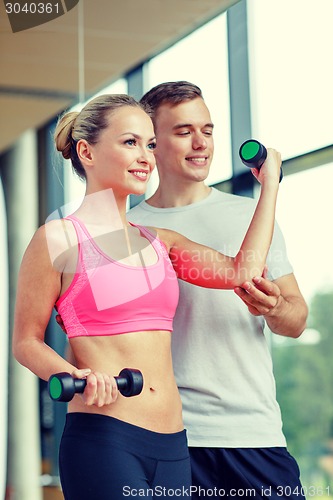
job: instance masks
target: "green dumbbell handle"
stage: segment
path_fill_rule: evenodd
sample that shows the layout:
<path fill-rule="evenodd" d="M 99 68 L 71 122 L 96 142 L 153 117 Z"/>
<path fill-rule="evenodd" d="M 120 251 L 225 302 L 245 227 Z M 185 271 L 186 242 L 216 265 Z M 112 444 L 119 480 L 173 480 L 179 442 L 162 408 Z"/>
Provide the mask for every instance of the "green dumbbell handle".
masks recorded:
<path fill-rule="evenodd" d="M 258 141 L 253 139 L 245 141 L 240 147 L 239 152 L 240 157 L 242 161 L 247 167 L 260 169 L 262 165 L 265 161 L 267 157 L 267 151 L 264 145 Z M 283 177 L 283 172 L 281 167 L 280 173 L 280 177 L 279 181 L 280 183 Z"/>
<path fill-rule="evenodd" d="M 64 372 L 58 373 L 51 376 L 48 382 L 48 391 L 51 398 L 56 401 L 68 402 L 73 398 L 76 393 L 83 393 L 86 386 L 86 379 L 79 379 L 73 378 L 69 373 Z M 143 386 L 143 380 L 142 373 L 138 370 L 134 369 L 124 368 L 115 378 L 118 389 L 124 397 L 130 397 L 141 393 Z"/>

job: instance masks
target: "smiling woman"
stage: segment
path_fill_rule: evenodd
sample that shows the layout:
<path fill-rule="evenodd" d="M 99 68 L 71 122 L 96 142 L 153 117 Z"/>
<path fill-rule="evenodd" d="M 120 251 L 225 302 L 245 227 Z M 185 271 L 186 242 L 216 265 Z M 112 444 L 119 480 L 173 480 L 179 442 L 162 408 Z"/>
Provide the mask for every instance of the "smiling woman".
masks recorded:
<path fill-rule="evenodd" d="M 18 360 L 41 378 L 48 380 L 53 373 L 66 372 L 79 379 L 87 379 L 83 395 L 75 395 L 70 403 L 60 448 L 59 462 L 61 483 L 66 500 L 100 498 L 123 498 L 123 487 L 130 483 L 144 489 L 158 485 L 171 488 L 188 488 L 190 484 L 190 468 L 186 436 L 182 423 L 180 399 L 172 371 L 170 344 L 172 321 L 178 298 L 178 283 L 166 249 L 152 231 L 129 224 L 126 219 L 126 201 L 129 194 L 142 194 L 155 164 L 154 152 L 155 142 L 152 122 L 142 106 L 127 95 L 103 95 L 89 102 L 81 111 L 66 114 L 60 119 L 55 132 L 56 146 L 63 156 L 71 160 L 74 171 L 86 181 L 86 193 L 80 208 L 64 219 L 50 221 L 38 230 L 25 253 L 20 273 L 14 331 L 13 350 Z M 62 358 L 44 343 L 45 331 L 53 306 L 59 311 L 68 337 L 73 355 L 72 363 Z M 145 378 L 142 392 L 134 397 L 125 397 L 119 393 L 114 375 L 127 366 L 139 369 Z"/>

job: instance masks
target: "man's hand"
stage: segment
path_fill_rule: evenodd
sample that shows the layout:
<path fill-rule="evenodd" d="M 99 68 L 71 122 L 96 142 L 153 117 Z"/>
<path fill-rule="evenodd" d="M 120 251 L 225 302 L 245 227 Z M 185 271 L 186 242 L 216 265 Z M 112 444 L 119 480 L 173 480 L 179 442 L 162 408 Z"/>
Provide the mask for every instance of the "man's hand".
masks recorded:
<path fill-rule="evenodd" d="M 235 293 L 239 296 L 246 305 L 251 314 L 257 316 L 261 315 L 266 316 L 275 308 L 279 305 L 282 299 L 280 288 L 273 282 L 267 279 L 267 267 L 265 267 L 262 276 L 253 278 L 253 282 L 245 282 L 241 287 L 237 287 L 234 289 Z"/>
<path fill-rule="evenodd" d="M 233 290 L 238 295 L 248 308 L 249 312 L 255 316 L 263 315 L 269 327 L 272 332 L 281 335 L 295 338 L 299 337 L 306 327 L 306 321 L 308 313 L 307 305 L 300 291 L 294 275 L 290 274 L 280 277 L 273 282 L 267 279 L 267 268 L 265 268 L 261 277 L 253 278 L 252 282 L 245 282 L 241 287 L 237 287 Z"/>

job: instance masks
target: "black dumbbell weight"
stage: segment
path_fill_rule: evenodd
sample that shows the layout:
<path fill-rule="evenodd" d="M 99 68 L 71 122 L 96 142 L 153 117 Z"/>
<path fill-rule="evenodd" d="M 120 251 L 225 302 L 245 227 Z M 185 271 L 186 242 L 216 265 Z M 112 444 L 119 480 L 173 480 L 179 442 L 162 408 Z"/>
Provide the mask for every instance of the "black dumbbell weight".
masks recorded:
<path fill-rule="evenodd" d="M 86 386 L 86 379 L 79 379 L 72 377 L 68 372 L 63 372 L 52 375 L 49 379 L 48 384 L 48 391 L 51 398 L 55 401 L 69 402 L 76 393 L 83 393 Z M 129 397 L 137 395 L 141 393 L 143 386 L 143 377 L 141 371 L 134 369 L 124 368 L 115 379 L 119 390 L 122 395 L 126 397 Z"/>
<path fill-rule="evenodd" d="M 260 169 L 262 165 L 265 161 L 267 157 L 267 151 L 264 145 L 253 139 L 245 141 L 240 147 L 239 152 L 240 157 L 242 161 L 247 167 Z M 283 177 L 283 172 L 281 167 L 280 173 L 280 177 L 279 181 L 280 183 Z"/>

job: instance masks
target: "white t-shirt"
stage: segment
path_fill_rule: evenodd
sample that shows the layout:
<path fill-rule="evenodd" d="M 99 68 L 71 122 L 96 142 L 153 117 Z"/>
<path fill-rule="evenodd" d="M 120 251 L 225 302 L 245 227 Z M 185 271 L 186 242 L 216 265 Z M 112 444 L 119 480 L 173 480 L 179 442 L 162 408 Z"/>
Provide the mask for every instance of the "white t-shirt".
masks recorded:
<path fill-rule="evenodd" d="M 245 305 L 233 290 L 213 290 L 196 286 L 180 281 L 180 300 L 174 320 L 174 329 L 172 337 L 172 349 L 175 374 L 183 405 L 183 416 L 190 446 L 227 448 L 242 447 L 248 448 L 286 446 L 279 406 L 276 400 L 276 393 L 270 353 L 263 330 L 265 323 L 263 317 L 252 316 Z M 207 245 L 228 255 L 235 255 L 239 249 L 256 205 L 254 199 L 223 193 L 214 188 L 206 198 L 196 203 L 182 207 L 159 209 L 142 202 L 128 213 L 128 220 L 142 225 L 172 229 L 199 243 Z M 287 258 L 284 240 L 277 223 L 268 259 L 269 278 L 273 280 L 294 272 Z"/>

